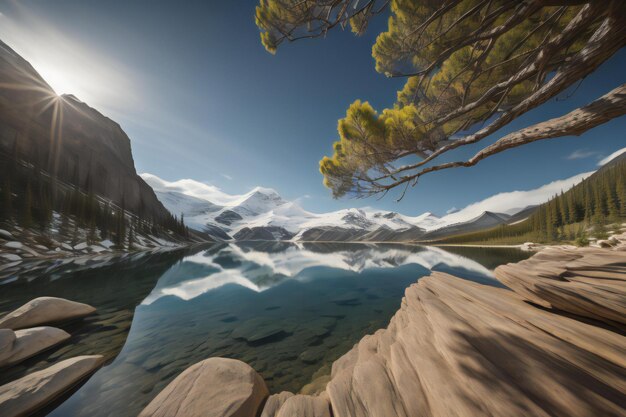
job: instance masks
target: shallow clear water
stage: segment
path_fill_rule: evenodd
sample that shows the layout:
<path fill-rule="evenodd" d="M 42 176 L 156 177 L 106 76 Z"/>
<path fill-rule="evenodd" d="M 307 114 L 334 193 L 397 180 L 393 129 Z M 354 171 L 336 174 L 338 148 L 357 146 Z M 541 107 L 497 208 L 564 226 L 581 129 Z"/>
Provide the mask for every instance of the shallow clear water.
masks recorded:
<path fill-rule="evenodd" d="M 8 311 L 37 296 L 52 295 L 89 303 L 98 308 L 97 314 L 65 327 L 73 336 L 71 342 L 28 361 L 0 377 L 2 383 L 62 359 L 82 354 L 105 354 L 109 362 L 55 409 L 44 410 L 54 416 L 134 416 L 181 371 L 200 360 L 214 356 L 232 357 L 247 362 L 263 376 L 271 392 L 287 390 L 296 392 L 315 378 L 329 373 L 332 362 L 346 352 L 363 336 L 384 327 L 398 308 L 405 288 L 432 270 L 442 271 L 489 285 L 500 285 L 492 278 L 491 269 L 502 263 L 518 261 L 527 257 L 526 253 L 513 249 L 439 248 L 401 245 L 256 243 L 217 246 L 201 249 L 140 256 L 93 267 L 68 268 L 49 275 L 24 276 L 1 286 L 0 312 Z"/>

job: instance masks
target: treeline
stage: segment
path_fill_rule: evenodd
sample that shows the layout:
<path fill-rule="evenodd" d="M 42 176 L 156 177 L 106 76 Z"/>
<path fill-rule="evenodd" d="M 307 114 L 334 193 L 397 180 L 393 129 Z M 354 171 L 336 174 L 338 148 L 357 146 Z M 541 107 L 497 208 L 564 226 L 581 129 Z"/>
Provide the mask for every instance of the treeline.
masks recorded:
<path fill-rule="evenodd" d="M 438 241 L 442 243 L 493 242 L 519 242 L 525 240 L 540 242 L 571 241 L 577 240 L 584 242 L 588 228 L 593 227 L 595 237 L 603 238 L 606 234 L 606 225 L 622 222 L 626 217 L 626 159 L 607 166 L 567 191 L 555 196 L 546 203 L 540 205 L 534 213 L 527 219 L 519 223 L 511 225 L 503 225 L 487 230 L 449 237 Z"/>
<path fill-rule="evenodd" d="M 142 217 L 127 210 L 123 200 L 119 206 L 102 199 L 89 190 L 82 190 L 75 186 L 57 182 L 37 166 L 22 163 L 13 158 L 0 155 L 0 223 L 17 225 L 25 229 L 37 229 L 43 234 L 50 234 L 52 228 L 57 226 L 56 232 L 62 236 L 72 238 L 74 244 L 78 243 L 79 229 L 86 230 L 88 243 L 107 239 L 111 240 L 117 248 L 132 248 L 135 243 L 137 234 L 160 236 L 170 232 L 181 238 L 189 238 L 189 231 L 182 218 L 170 215 L 163 218 Z"/>

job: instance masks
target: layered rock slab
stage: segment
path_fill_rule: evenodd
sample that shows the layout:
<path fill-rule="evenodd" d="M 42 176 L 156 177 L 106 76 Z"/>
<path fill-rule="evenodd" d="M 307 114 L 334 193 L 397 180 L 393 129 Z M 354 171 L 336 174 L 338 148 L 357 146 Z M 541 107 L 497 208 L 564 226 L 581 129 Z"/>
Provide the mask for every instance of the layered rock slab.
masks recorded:
<path fill-rule="evenodd" d="M 585 416 L 597 415 L 618 417 L 626 414 L 626 338 L 616 333 L 536 308 L 511 291 L 485 286 L 441 273 L 434 273 L 408 288 L 400 309 L 392 319 L 388 327 L 362 339 L 351 351 L 334 363 L 331 380 L 326 389 L 334 416 L 403 417 L 432 416 Z"/>
<path fill-rule="evenodd" d="M 268 390 L 261 376 L 254 371 L 249 365 L 237 360 L 222 358 L 211 358 L 200 362 L 188 368 L 176 378 L 140 413 L 140 417 L 249 417 L 257 416 L 260 412 L 260 407 L 269 394 Z"/>
<path fill-rule="evenodd" d="M 495 277 L 527 300 L 547 308 L 554 308 L 581 316 L 598 320 L 626 329 L 626 252 L 618 250 L 610 250 L 595 248 L 552 247 L 543 250 L 529 259 L 513 264 L 502 265 L 495 270 Z"/>
<path fill-rule="evenodd" d="M 19 329 L 38 326 L 43 324 L 60 322 L 84 317 L 95 312 L 95 308 L 89 305 L 55 297 L 39 297 L 30 301 L 12 312 L 9 313 L 0 319 L 0 328 Z"/>
<path fill-rule="evenodd" d="M 0 415 L 4 417 L 12 417 L 29 415 L 50 403 L 69 390 L 102 365 L 103 357 L 99 355 L 92 356 L 81 356 L 65 360 L 43 370 L 28 375 L 10 383 L 0 386 Z"/>
<path fill-rule="evenodd" d="M 70 338 L 69 333 L 57 328 L 44 326 L 15 331 L 8 329 L 0 329 L 0 367 L 10 366 L 18 363 L 52 347 Z"/>

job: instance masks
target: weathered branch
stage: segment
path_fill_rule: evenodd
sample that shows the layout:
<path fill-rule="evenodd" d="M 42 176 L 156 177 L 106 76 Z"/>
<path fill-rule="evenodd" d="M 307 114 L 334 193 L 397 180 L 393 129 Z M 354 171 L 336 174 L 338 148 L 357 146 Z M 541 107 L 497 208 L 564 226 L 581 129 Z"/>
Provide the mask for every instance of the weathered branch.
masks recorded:
<path fill-rule="evenodd" d="M 504 151 L 540 140 L 551 139 L 567 136 L 578 136 L 589 130 L 616 118 L 626 114 L 626 84 L 623 84 L 595 101 L 564 116 L 539 123 L 504 136 L 493 144 L 481 150 L 468 160 L 445 163 L 425 168 L 414 174 L 405 176 L 393 183 L 382 187 L 381 191 L 390 189 L 400 185 L 408 183 L 428 173 L 452 168 L 473 166 L 485 158 Z"/>
<path fill-rule="evenodd" d="M 583 49 L 579 52 L 556 73 L 554 77 L 533 94 L 516 106 L 503 114 L 497 119 L 484 128 L 475 133 L 454 141 L 438 149 L 427 158 L 414 164 L 400 167 L 392 173 L 396 175 L 402 172 L 412 170 L 424 165 L 443 154 L 459 147 L 475 143 L 483 139 L 528 111 L 544 103 L 575 83 L 590 74 L 622 47 L 626 44 L 626 32 L 623 28 L 625 24 L 626 16 L 620 10 L 607 16 Z"/>

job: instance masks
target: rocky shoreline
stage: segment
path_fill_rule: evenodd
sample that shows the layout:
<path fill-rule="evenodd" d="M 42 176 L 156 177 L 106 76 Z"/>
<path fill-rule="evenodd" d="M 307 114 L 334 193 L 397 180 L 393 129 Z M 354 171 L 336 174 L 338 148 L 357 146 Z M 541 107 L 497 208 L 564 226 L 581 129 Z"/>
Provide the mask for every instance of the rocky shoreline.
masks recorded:
<path fill-rule="evenodd" d="M 233 359 L 209 358 L 188 368 L 153 399 L 139 416 L 199 416 L 232 417 L 345 416 L 399 417 L 460 415 L 527 416 L 622 416 L 626 410 L 626 235 L 615 237 L 616 244 L 609 249 L 562 247 L 545 248 L 527 260 L 498 267 L 494 275 L 510 289 L 490 287 L 438 272 L 433 273 L 407 288 L 401 306 L 386 328 L 365 337 L 332 365 L 332 373 L 317 378 L 297 393 L 285 392 L 270 394 L 261 376 L 249 365 Z M 69 339 L 69 334 L 48 324 L 77 319 L 93 313 L 94 307 L 62 299 L 44 297 L 32 301 L 0 319 L 0 367 L 11 366 Z M 105 359 L 98 354 L 70 358 L 0 386 L 0 416 L 27 415 L 55 401 L 101 367 Z"/>
<path fill-rule="evenodd" d="M 519 416 L 622 416 L 626 411 L 626 339 L 622 327 L 626 313 L 626 238 L 622 235 L 613 249 L 557 247 L 545 249 L 526 261 L 497 268 L 494 275 L 514 291 L 490 287 L 437 272 L 407 288 L 401 307 L 387 328 L 365 337 L 351 350 L 333 364 L 331 377 L 318 382 L 317 389 L 309 387 L 310 395 L 283 393 L 269 395 L 265 401 L 249 401 L 268 391 L 248 365 L 228 359 L 213 358 L 200 362 L 178 377 L 145 408 L 140 416 L 256 416 L 271 417 L 304 416 L 318 417 L 335 416 L 401 417 L 466 415 Z M 235 393 L 211 387 L 223 387 L 224 368 L 240 376 L 235 381 L 256 380 Z M 226 409 L 217 406 L 237 400 Z"/>

